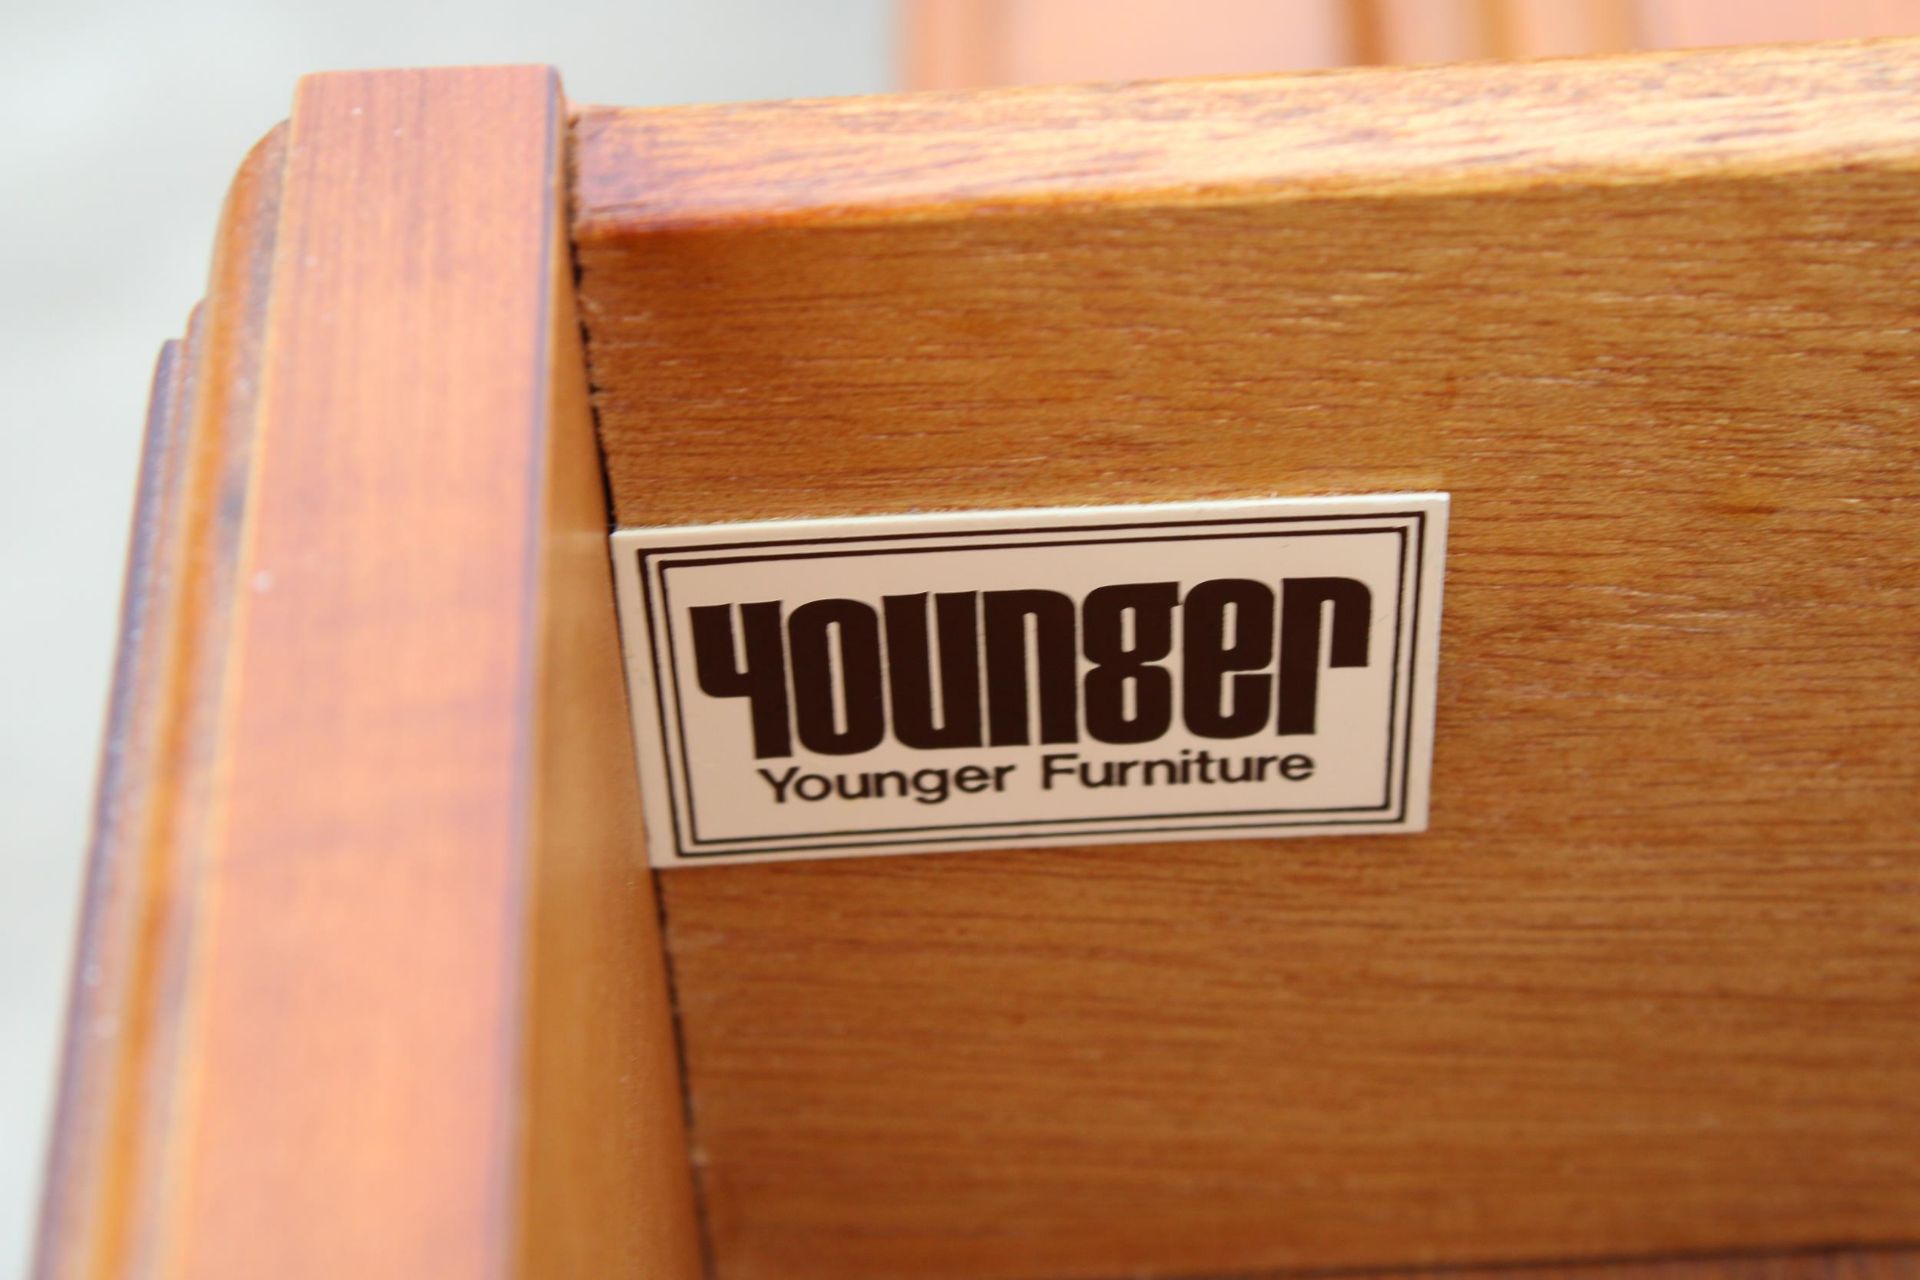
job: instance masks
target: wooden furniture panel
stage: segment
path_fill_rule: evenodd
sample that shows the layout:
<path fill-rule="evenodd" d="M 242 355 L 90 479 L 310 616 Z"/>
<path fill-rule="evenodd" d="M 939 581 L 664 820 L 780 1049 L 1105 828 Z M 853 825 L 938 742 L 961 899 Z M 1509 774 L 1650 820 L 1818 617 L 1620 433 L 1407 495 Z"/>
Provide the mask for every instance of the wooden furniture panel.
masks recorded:
<path fill-rule="evenodd" d="M 1432 831 L 1422 837 L 1016 852 L 683 871 L 662 877 L 705 1215 L 718 1276 L 1116 1276 L 1606 1256 L 1911 1241 L 1920 1205 L 1920 766 L 1904 739 L 1920 708 L 1920 601 L 1912 209 L 1920 193 L 1920 51 L 1897 44 L 1172 85 L 653 111 L 585 110 L 577 123 L 576 230 L 582 310 L 616 517 L 629 524 L 1187 498 L 1443 489 L 1454 494 Z"/>
<path fill-rule="evenodd" d="M 604 477 L 595 443 L 572 280 L 563 219 L 550 216 L 547 449 L 543 580 L 535 607 L 540 639 L 526 900 L 519 907 L 531 913 L 519 1048 L 524 1055 L 520 1130 L 520 1274 L 530 1277 L 693 1277 L 703 1270 L 682 1115 L 684 1104 L 653 881 L 647 865 L 606 538 L 609 524 Z"/>
<path fill-rule="evenodd" d="M 237 184 L 212 287 L 183 370 L 192 412 L 161 396 L 136 555 L 68 1076 L 38 1273 L 49 1276 L 690 1276 L 700 1269 L 652 890 L 642 856 L 605 550 L 605 509 L 570 290 L 564 181 L 565 112 L 551 71 L 524 69 L 325 75 L 302 83 L 290 127 L 263 146 Z"/>
<path fill-rule="evenodd" d="M 1913 296 L 1917 49 L 1890 45 L 1377 75 L 577 115 L 570 256 L 563 108 L 551 73 L 532 68 L 317 76 L 235 180 L 205 302 L 157 372 L 38 1276 L 1097 1276 L 1538 1263 L 1454 1274 L 1565 1280 L 1882 1280 L 1920 1276 L 1920 1207 L 1920 771 L 1902 738 L 1920 710 Z M 1401 488 L 1456 495 L 1434 830 L 1417 838 L 1080 849 L 680 871 L 655 884 L 644 868 L 605 557 L 607 503 L 624 523 Z"/>

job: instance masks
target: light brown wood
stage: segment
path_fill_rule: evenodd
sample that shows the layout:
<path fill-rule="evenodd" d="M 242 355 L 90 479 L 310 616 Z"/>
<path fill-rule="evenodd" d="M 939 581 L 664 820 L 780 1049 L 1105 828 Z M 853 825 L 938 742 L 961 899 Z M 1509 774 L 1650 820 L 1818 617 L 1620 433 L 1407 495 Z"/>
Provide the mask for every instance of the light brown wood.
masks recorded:
<path fill-rule="evenodd" d="M 42 1277 L 692 1276 L 700 1269 L 651 882 L 641 861 L 604 541 L 605 505 L 585 395 L 566 241 L 565 116 L 551 71 L 523 69 L 326 75 L 303 82 L 283 147 L 277 134 L 243 173 L 185 376 L 194 427 L 149 472 L 168 477 L 178 456 L 193 482 L 153 481 L 154 553 L 136 560 L 71 1059 L 40 1260 Z"/>
<path fill-rule="evenodd" d="M 1100 850 L 681 872 L 666 882 L 715 1275 L 1108 1275 L 1566 1257 L 1903 1240 L 1916 1220 L 1916 768 L 1899 737 L 1919 706 L 1911 365 L 1912 52 L 1890 47 L 1375 77 L 582 116 L 579 244 L 615 501 L 632 521 L 1437 484 L 1459 496 L 1436 832 L 1414 840 Z M 40 1275 L 691 1275 L 700 1268 L 651 886 L 644 871 L 613 639 L 600 489 L 564 252 L 558 90 L 543 71 L 320 77 L 238 179 L 207 304 L 159 371 Z M 1920 1274 L 1920 1254 L 1857 1251 L 1496 1272 L 1540 1276 L 1878 1280 Z"/>
<path fill-rule="evenodd" d="M 587 392 L 569 253 L 561 242 L 550 256 L 553 323 L 547 366 L 553 373 L 544 573 L 537 615 L 543 628 L 533 831 L 530 1017 L 522 1032 L 527 1049 L 522 1274 L 529 1277 L 693 1277 L 701 1271 L 674 1032 L 652 878 L 647 865 L 606 538 L 610 518 Z M 548 229 L 557 240 L 567 228 L 557 216 Z"/>
<path fill-rule="evenodd" d="M 136 1152 L 147 1140 L 135 1091 L 152 1051 L 156 928 L 142 904 L 141 884 L 155 871 L 140 858 L 139 825 L 157 805 L 158 760 L 165 748 L 155 720 L 163 696 L 155 678 L 167 646 L 179 638 L 170 616 L 177 607 L 178 571 L 169 571 L 186 506 L 183 490 L 189 474 L 185 406 L 186 342 L 168 341 L 159 356 L 151 391 L 121 610 L 121 635 L 108 717 L 110 746 L 103 758 L 82 915 L 85 928 L 81 950 L 89 961 L 70 994 L 65 1051 L 68 1067 L 54 1127 L 60 1138 L 50 1162 L 41 1227 L 43 1247 L 61 1249 L 71 1261 L 70 1275 L 109 1271 L 123 1260 L 133 1160 L 111 1161 L 114 1147 Z"/>
<path fill-rule="evenodd" d="M 1901 44 L 1162 86 L 581 114 L 575 230 L 591 367 L 617 517 L 626 524 L 1435 487 L 1455 494 L 1432 831 L 1421 837 L 996 853 L 683 871 L 662 877 L 701 1183 L 718 1276 L 1117 1276 L 1629 1255 L 1910 1241 L 1920 1204 L 1920 763 L 1906 741 L 1920 708 L 1920 531 L 1912 210 L 1920 195 L 1920 53 Z"/>

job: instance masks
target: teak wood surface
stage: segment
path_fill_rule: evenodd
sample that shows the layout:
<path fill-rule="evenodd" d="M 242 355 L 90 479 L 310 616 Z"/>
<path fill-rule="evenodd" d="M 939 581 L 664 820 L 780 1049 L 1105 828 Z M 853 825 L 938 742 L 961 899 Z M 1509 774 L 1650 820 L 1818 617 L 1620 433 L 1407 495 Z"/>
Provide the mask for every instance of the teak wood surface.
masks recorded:
<path fill-rule="evenodd" d="M 616 515 L 622 525 L 1271 495 L 1446 490 L 1454 495 L 1431 831 L 1425 836 L 992 853 L 680 871 L 661 876 L 700 1190 L 719 1276 L 1127 1276 L 1887 1243 L 1920 1237 L 1920 678 L 1919 362 L 1920 50 L 1898 43 L 1418 71 L 661 110 L 584 110 L 576 124 L 576 248 L 592 378 Z"/>
<path fill-rule="evenodd" d="M 1897 44 L 1400 73 L 628 112 L 565 110 L 550 72 L 529 68 L 316 76 L 235 181 L 205 302 L 156 375 L 39 1277 L 1114 1277 L 1526 1263 L 1528 1280 L 1896 1280 L 1919 1275 L 1920 1171 L 1920 772 L 1903 738 L 1920 711 L 1920 507 L 1915 506 L 1920 48 Z M 989 853 L 681 871 L 645 873 L 604 541 L 607 524 L 1401 489 L 1454 493 L 1433 831 L 1414 837 Z"/>
<path fill-rule="evenodd" d="M 185 349 L 163 359 L 138 520 L 66 1078 L 37 1268 L 43 1277 L 307 1277 L 694 1276 L 700 1267 L 651 878 L 644 865 L 605 550 L 606 513 L 571 291 L 564 181 L 565 112 L 551 71 L 527 69 L 317 76 L 302 83 L 290 125 L 263 144 L 236 182 L 208 295 Z"/>

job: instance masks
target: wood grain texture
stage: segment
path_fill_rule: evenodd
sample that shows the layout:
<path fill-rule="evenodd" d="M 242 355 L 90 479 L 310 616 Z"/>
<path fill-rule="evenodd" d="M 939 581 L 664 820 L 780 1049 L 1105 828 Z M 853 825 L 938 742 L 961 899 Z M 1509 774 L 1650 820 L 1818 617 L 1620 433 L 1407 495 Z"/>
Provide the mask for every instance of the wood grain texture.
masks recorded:
<path fill-rule="evenodd" d="M 151 390 L 121 608 L 121 644 L 116 661 L 82 905 L 82 930 L 67 1019 L 65 1055 L 69 1067 L 61 1082 L 40 1230 L 42 1248 L 66 1253 L 65 1275 L 87 1275 L 109 1270 L 124 1258 L 136 1160 L 112 1160 L 115 1150 L 134 1152 L 149 1138 L 139 1090 L 152 1052 L 156 924 L 141 892 L 153 872 L 139 838 L 143 818 L 158 806 L 161 689 L 157 678 L 167 648 L 178 642 L 177 593 L 168 590 L 180 577 L 178 554 L 189 458 L 184 407 L 188 343 L 170 340 L 162 349 Z"/>
<path fill-rule="evenodd" d="M 147 1266 L 164 1191 L 158 1170 L 168 1125 L 172 1066 L 178 1051 L 179 984 L 192 922 L 191 900 L 179 888 L 191 879 L 217 733 L 253 438 L 259 332 L 269 290 L 285 145 L 284 128 L 275 128 L 251 152 L 230 187 L 216 243 L 206 303 L 195 309 L 186 340 L 165 350 L 156 374 L 133 524 L 114 681 L 100 775 L 58 1102 L 34 1265 L 41 1280 L 121 1276 Z"/>
<path fill-rule="evenodd" d="M 152 1050 L 154 923 L 144 908 L 142 889 L 152 873 L 139 838 L 143 818 L 157 806 L 159 674 L 165 648 L 177 640 L 177 558 L 188 457 L 184 404 L 187 343 L 170 340 L 160 354 L 151 388 L 119 623 L 123 641 L 116 659 L 81 913 L 82 930 L 66 1026 L 65 1059 L 42 1211 L 38 1275 L 89 1275 L 109 1270 L 124 1256 L 134 1160 L 112 1160 L 115 1150 L 135 1151 L 147 1137 L 138 1090 Z M 62 1273 L 50 1270 L 55 1250 L 66 1256 Z"/>
<path fill-rule="evenodd" d="M 532 858 L 532 982 L 523 1037 L 527 1052 L 522 1274 L 529 1277 L 695 1277 L 702 1269 L 682 1115 L 683 1102 L 653 881 L 647 862 L 607 543 L 609 512 L 588 397 L 564 218 L 552 220 L 551 426 L 548 435 L 545 568 L 537 614 L 543 627 Z"/>
<path fill-rule="evenodd" d="M 564 113 L 551 71 L 519 69 L 326 75 L 303 82 L 286 136 L 268 147 L 275 198 L 241 198 L 189 362 L 193 404 L 226 434 L 183 441 L 188 468 L 224 478 L 190 503 L 157 500 L 185 565 L 212 564 L 217 587 L 170 608 L 197 651 L 149 661 L 148 606 L 130 612 L 126 704 L 140 710 L 109 748 L 117 760 L 149 729 L 187 763 L 173 775 L 108 771 L 102 812 L 152 801 L 168 818 L 102 841 L 73 1055 L 40 1270 L 44 1276 L 692 1276 L 699 1267 L 651 881 L 641 864 L 604 543 L 605 505 L 585 395 L 566 239 Z M 90 1060 L 108 1062 L 127 1104 L 102 1096 Z M 151 922 L 136 948 L 121 917 Z M 136 558 L 137 600 L 153 574 Z"/>
<path fill-rule="evenodd" d="M 589 353 L 616 511 L 622 524 L 1432 488 L 1454 493 L 1432 830 L 1422 837 L 1016 852 L 685 871 L 663 877 L 700 1172 L 718 1276 L 1109 1276 L 1608 1256 L 1911 1240 L 1920 1214 L 1920 766 L 1906 739 L 1920 712 L 1920 453 L 1911 211 L 1920 197 L 1920 55 L 1893 43 L 1397 73 L 580 115 L 576 231 Z"/>

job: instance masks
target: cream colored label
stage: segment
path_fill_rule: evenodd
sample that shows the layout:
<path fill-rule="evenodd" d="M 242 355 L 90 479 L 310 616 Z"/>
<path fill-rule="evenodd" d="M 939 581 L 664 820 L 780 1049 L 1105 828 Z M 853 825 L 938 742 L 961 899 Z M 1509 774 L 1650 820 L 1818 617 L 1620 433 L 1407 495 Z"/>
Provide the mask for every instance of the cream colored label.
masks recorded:
<path fill-rule="evenodd" d="M 1426 825 L 1447 495 L 1400 494 L 798 521 L 617 531 L 612 538 L 651 857 L 656 866 L 1057 845 L 1421 831 Z"/>

